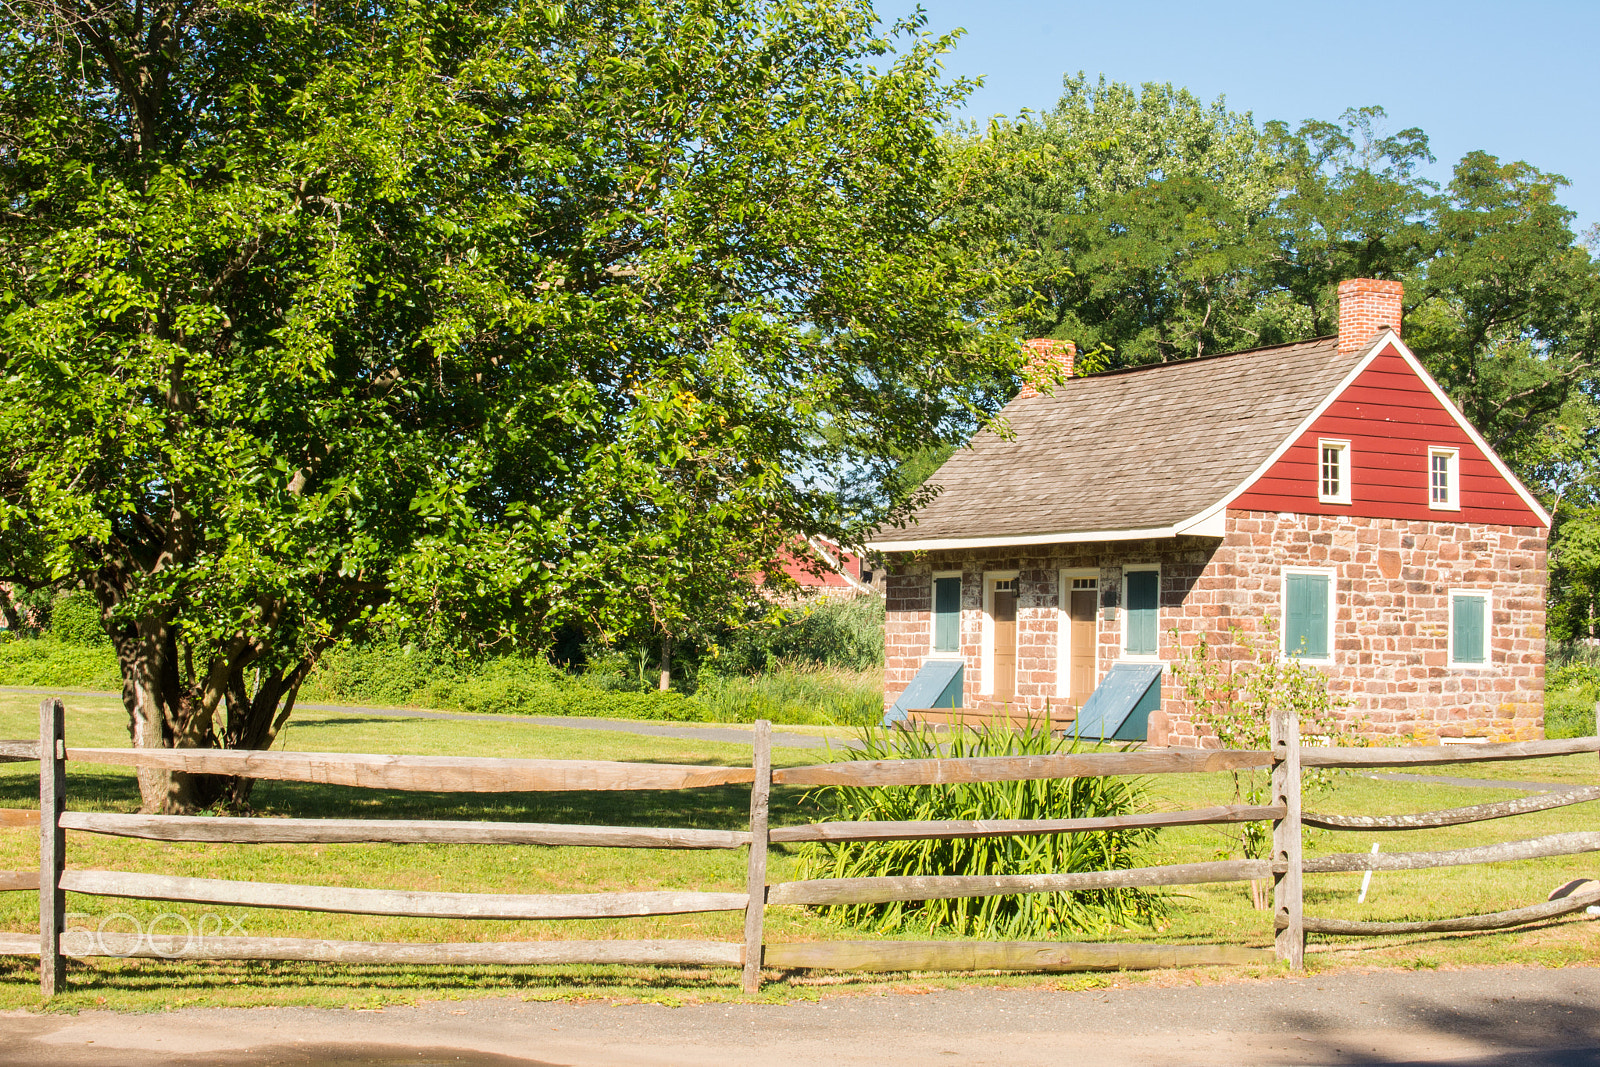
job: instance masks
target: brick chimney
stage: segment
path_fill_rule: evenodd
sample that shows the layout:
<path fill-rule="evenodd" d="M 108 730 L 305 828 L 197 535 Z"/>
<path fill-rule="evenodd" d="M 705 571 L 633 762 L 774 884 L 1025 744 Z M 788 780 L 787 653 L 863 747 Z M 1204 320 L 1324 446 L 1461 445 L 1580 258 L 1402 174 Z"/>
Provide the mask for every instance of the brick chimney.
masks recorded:
<path fill-rule="evenodd" d="M 1023 345 L 1029 353 L 1026 365 L 1029 372 L 1044 377 L 1056 372 L 1063 379 L 1070 378 L 1073 373 L 1076 350 L 1074 342 L 1043 338 L 1024 340 Z M 1032 382 L 1025 382 L 1017 397 L 1024 398 L 1042 395 Z"/>
<path fill-rule="evenodd" d="M 1338 352 L 1344 355 L 1364 348 L 1380 330 L 1389 327 L 1399 334 L 1401 326 L 1403 287 L 1399 281 L 1368 279 L 1349 279 L 1338 285 Z"/>

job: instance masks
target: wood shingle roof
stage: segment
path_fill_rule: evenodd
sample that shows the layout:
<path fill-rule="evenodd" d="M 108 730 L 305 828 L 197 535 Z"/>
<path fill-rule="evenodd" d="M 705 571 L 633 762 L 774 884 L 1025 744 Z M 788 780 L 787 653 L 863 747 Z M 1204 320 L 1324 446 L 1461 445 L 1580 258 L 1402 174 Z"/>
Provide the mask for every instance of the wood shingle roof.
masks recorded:
<path fill-rule="evenodd" d="M 1341 355 L 1331 338 L 1071 379 L 1049 396 L 1018 397 L 1001 414 L 1015 436 L 1009 440 L 990 430 L 980 432 L 929 480 L 939 494 L 903 529 L 879 531 L 873 546 L 889 550 L 919 542 L 1173 528 L 1217 504 L 1239 487 L 1335 389 L 1365 357 L 1370 346 Z"/>

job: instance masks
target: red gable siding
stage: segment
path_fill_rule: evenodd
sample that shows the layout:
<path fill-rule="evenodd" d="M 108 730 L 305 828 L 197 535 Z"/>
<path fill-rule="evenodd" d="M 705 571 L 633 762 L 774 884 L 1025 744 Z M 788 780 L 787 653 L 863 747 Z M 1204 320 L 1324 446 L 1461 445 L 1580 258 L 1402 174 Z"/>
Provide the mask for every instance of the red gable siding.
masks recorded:
<path fill-rule="evenodd" d="M 1537 527 L 1543 523 L 1475 445 L 1407 363 L 1391 348 L 1377 356 L 1279 460 L 1228 506 L 1233 509 L 1434 521 L 1453 521 Z M 1349 440 L 1351 451 L 1351 505 L 1321 503 L 1318 499 L 1318 438 Z M 1432 445 L 1459 448 L 1461 510 L 1455 511 L 1428 508 L 1428 448 Z"/>

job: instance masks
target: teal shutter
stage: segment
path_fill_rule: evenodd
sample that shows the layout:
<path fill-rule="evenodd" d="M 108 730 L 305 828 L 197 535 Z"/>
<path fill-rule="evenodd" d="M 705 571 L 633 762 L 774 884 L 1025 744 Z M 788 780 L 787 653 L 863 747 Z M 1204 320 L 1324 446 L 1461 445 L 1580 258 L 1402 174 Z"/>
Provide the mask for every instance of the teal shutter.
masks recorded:
<path fill-rule="evenodd" d="M 934 629 L 933 652 L 955 652 L 959 650 L 961 583 L 960 577 L 934 578 Z"/>
<path fill-rule="evenodd" d="M 1454 596 L 1452 600 L 1452 649 L 1454 661 L 1460 663 L 1486 663 L 1486 637 L 1485 598 L 1480 596 Z"/>
<path fill-rule="evenodd" d="M 1329 658 L 1329 611 L 1331 578 L 1325 575 L 1289 574 L 1285 576 L 1286 586 L 1286 615 L 1284 627 L 1285 651 L 1287 655 L 1301 655 L 1315 659 Z"/>
<path fill-rule="evenodd" d="M 1159 588 L 1159 573 L 1155 571 L 1135 571 L 1126 573 L 1127 600 L 1126 609 L 1126 652 L 1130 654 L 1154 655 L 1157 651 Z"/>

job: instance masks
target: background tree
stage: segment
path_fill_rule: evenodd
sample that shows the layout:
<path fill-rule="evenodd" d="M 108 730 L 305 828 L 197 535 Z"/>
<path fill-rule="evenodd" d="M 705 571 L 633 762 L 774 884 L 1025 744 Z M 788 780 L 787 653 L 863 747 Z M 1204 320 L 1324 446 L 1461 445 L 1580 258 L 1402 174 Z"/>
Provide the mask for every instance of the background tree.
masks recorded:
<path fill-rule="evenodd" d="M 704 575 L 772 571 L 783 532 L 842 537 L 902 514 L 914 491 L 895 475 L 900 455 L 961 437 L 1000 397 L 963 383 L 1008 380 L 1016 349 L 990 331 L 989 296 L 1005 277 L 988 253 L 984 214 L 960 211 L 980 166 L 935 130 L 963 87 L 940 84 L 935 57 L 949 43 L 904 31 L 896 54 L 855 0 L 631 0 L 558 5 L 175 2 L 21 0 L 0 29 L 0 272 L 0 449 L 0 554 L 21 586 L 80 582 L 92 589 L 121 667 L 132 738 L 137 746 L 270 746 L 307 674 L 330 644 L 382 622 L 536 648 L 572 621 L 604 634 L 714 609 L 737 589 Z M 142 774 L 145 807 L 180 811 L 217 800 L 226 782 Z M 837 474 L 878 479 L 874 493 L 845 494 Z"/>
<path fill-rule="evenodd" d="M 1453 400 L 1553 513 L 1551 635 L 1564 638 L 1593 632 L 1600 592 L 1588 548 L 1600 506 L 1600 454 L 1596 451 L 1597 332 L 1600 279 L 1588 245 L 1573 236 L 1572 214 L 1557 201 L 1562 178 L 1479 151 L 1464 156 L 1444 190 L 1420 172 L 1434 161 L 1425 132 L 1414 127 L 1391 134 L 1381 107 L 1351 108 L 1336 121 L 1270 122 L 1258 129 L 1252 118 L 1167 85 L 1127 86 L 1066 76 L 1063 95 L 1053 110 L 995 126 L 989 141 L 1020 164 L 1008 172 L 992 209 L 1007 227 L 1025 282 L 1014 293 L 1031 330 L 1100 351 L 1112 366 L 1139 365 L 1329 335 L 1337 328 L 1337 283 L 1351 277 L 1393 278 L 1405 283 L 1405 338 Z"/>
<path fill-rule="evenodd" d="M 1001 151 L 1038 160 L 1033 168 L 1017 168 L 1000 201 L 1027 284 L 1017 299 L 1030 310 L 1029 329 L 1036 335 L 1075 340 L 1083 351 L 1108 348 L 1115 366 L 1162 361 L 1273 343 L 1294 329 L 1280 322 L 1287 304 L 1265 298 L 1259 278 L 1276 249 L 1272 213 L 1283 194 L 1286 160 L 1246 115 L 1228 111 L 1221 100 L 1206 106 L 1186 90 L 1150 83 L 1137 90 L 1120 83 L 1089 81 L 1081 74 L 1064 78 L 1064 95 L 1051 111 L 998 125 L 994 137 Z"/>

